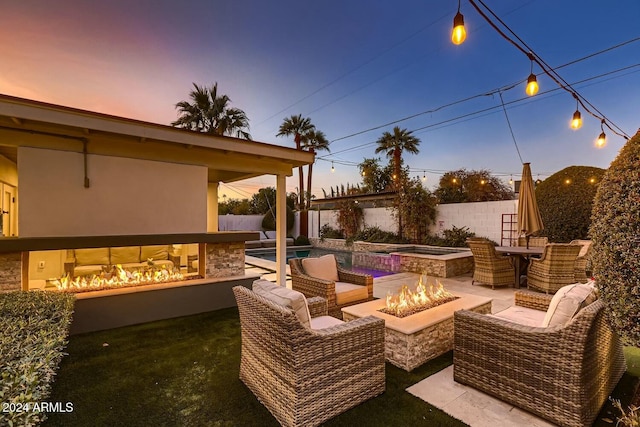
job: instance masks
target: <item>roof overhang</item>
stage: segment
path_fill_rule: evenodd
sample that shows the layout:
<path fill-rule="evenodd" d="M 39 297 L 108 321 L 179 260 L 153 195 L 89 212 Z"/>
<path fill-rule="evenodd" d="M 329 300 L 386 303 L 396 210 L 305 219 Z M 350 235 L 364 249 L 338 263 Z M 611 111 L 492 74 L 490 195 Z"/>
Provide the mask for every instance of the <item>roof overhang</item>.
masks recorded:
<path fill-rule="evenodd" d="M 79 152 L 86 149 L 88 154 L 106 155 L 204 166 L 208 168 L 208 182 L 231 182 L 263 175 L 292 175 L 294 168 L 312 163 L 314 159 L 313 153 L 261 142 L 245 140 L 231 137 L 206 134 L 173 127 L 98 113 L 4 95 L 0 96 L 0 153 L 14 161 L 17 147 L 21 146 Z"/>

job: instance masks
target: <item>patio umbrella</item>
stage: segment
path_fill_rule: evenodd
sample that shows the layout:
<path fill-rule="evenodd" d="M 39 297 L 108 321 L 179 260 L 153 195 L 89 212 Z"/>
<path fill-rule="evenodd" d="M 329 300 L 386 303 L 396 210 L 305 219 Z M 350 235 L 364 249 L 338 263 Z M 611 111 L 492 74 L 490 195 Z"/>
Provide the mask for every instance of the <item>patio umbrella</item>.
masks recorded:
<path fill-rule="evenodd" d="M 543 224 L 536 200 L 534 189 L 534 185 L 530 167 L 530 163 L 523 163 L 523 167 L 522 178 L 519 192 L 518 215 L 518 233 L 526 235 L 526 245 L 528 249 L 530 235 L 538 231 L 543 229 Z"/>

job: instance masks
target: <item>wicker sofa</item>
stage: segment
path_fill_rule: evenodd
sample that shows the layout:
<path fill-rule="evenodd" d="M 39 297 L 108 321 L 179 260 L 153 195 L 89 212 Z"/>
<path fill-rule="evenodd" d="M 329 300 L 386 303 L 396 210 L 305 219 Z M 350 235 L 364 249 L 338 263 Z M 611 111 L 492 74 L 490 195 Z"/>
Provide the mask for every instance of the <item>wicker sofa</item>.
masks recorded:
<path fill-rule="evenodd" d="M 454 316 L 455 331 L 454 348 L 454 380 L 473 387 L 562 426 L 569 427 L 590 426 L 626 369 L 621 343 L 605 321 L 603 301 L 597 300 L 581 308 L 567 323 L 546 327 L 527 326 L 495 316 L 484 315 L 469 311 L 457 311 Z M 514 310 L 545 310 L 553 296 L 526 291 L 516 293 Z"/>
<path fill-rule="evenodd" d="M 346 323 L 327 315 L 326 300 L 318 297 L 308 299 L 308 309 L 312 322 L 311 327 L 303 325 L 300 316 L 305 311 L 281 304 L 244 287 L 239 286 L 232 288 L 238 305 L 241 325 L 241 348 L 240 379 L 283 426 L 315 426 L 385 391 L 384 320 L 370 316 Z M 328 325 L 313 324 L 313 319 L 328 320 Z M 294 291 L 279 287 L 285 293 Z"/>

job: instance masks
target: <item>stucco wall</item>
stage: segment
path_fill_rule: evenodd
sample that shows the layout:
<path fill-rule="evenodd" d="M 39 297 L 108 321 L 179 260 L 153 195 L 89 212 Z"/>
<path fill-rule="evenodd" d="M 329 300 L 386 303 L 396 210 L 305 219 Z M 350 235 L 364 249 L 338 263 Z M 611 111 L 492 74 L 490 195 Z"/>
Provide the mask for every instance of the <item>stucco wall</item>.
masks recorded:
<path fill-rule="evenodd" d="M 430 229 L 431 233 L 438 234 L 447 229 L 466 227 L 480 237 L 487 237 L 501 244 L 502 214 L 517 214 L 517 200 L 503 201 L 445 204 L 439 205 L 437 209 L 436 223 Z M 397 232 L 397 226 L 391 210 L 386 208 L 365 208 L 364 213 L 364 222 L 366 226 L 377 226 L 385 231 Z M 320 211 L 320 227 L 326 223 L 337 229 L 336 211 Z M 318 211 L 311 211 L 310 224 L 310 237 L 318 237 Z"/>
<path fill-rule="evenodd" d="M 18 173 L 20 185 L 20 201 L 19 220 L 21 237 L 151 234 L 206 232 L 207 167 L 95 155 L 88 155 L 88 176 L 90 180 L 90 188 L 84 188 L 83 154 L 25 147 L 19 147 L 18 152 Z"/>

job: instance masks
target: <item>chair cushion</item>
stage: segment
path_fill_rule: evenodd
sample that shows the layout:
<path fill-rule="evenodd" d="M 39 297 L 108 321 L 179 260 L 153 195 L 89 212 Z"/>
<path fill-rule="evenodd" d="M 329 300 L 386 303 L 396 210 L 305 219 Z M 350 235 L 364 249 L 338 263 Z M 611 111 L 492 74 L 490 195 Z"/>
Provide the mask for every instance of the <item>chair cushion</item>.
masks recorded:
<path fill-rule="evenodd" d="M 140 263 L 140 246 L 131 246 L 129 247 L 114 247 L 110 248 L 110 260 L 112 265 L 123 264 Z"/>
<path fill-rule="evenodd" d="M 539 327 L 542 325 L 546 313 L 541 310 L 537 310 L 525 307 L 517 306 L 512 306 L 497 313 L 488 315 L 490 316 L 503 319 L 526 326 Z"/>
<path fill-rule="evenodd" d="M 335 281 L 336 297 L 336 304 L 340 305 L 360 301 L 365 301 L 368 297 L 368 290 L 367 286 L 363 286 L 345 282 Z"/>
<path fill-rule="evenodd" d="M 306 258 L 302 259 L 302 265 L 306 274 L 312 277 L 335 282 L 339 280 L 336 261 L 334 254 L 328 254 L 323 256 L 315 258 Z"/>
<path fill-rule="evenodd" d="M 317 317 L 311 318 L 310 324 L 312 329 L 318 330 L 328 328 L 345 323 L 343 321 L 331 316 L 319 316 Z"/>
<path fill-rule="evenodd" d="M 167 245 L 155 245 L 151 246 L 141 246 L 140 261 L 145 263 L 151 257 L 154 261 L 159 260 L 167 260 L 169 254 Z"/>
<path fill-rule="evenodd" d="M 306 299 L 302 293 L 276 284 L 262 279 L 260 279 L 253 282 L 252 288 L 255 293 L 277 304 L 287 308 L 292 309 L 303 326 L 310 328 L 310 314 L 308 308 Z"/>
<path fill-rule="evenodd" d="M 76 263 L 79 265 L 109 265 L 109 248 L 92 248 L 90 249 L 76 249 L 75 252 Z"/>
<path fill-rule="evenodd" d="M 596 293 L 593 287 L 589 284 L 576 283 L 560 288 L 553 297 L 550 303 L 542 324 L 543 327 L 547 327 L 559 325 L 564 325 L 572 319 L 581 308 L 585 307 L 593 302 L 597 299 Z"/>

